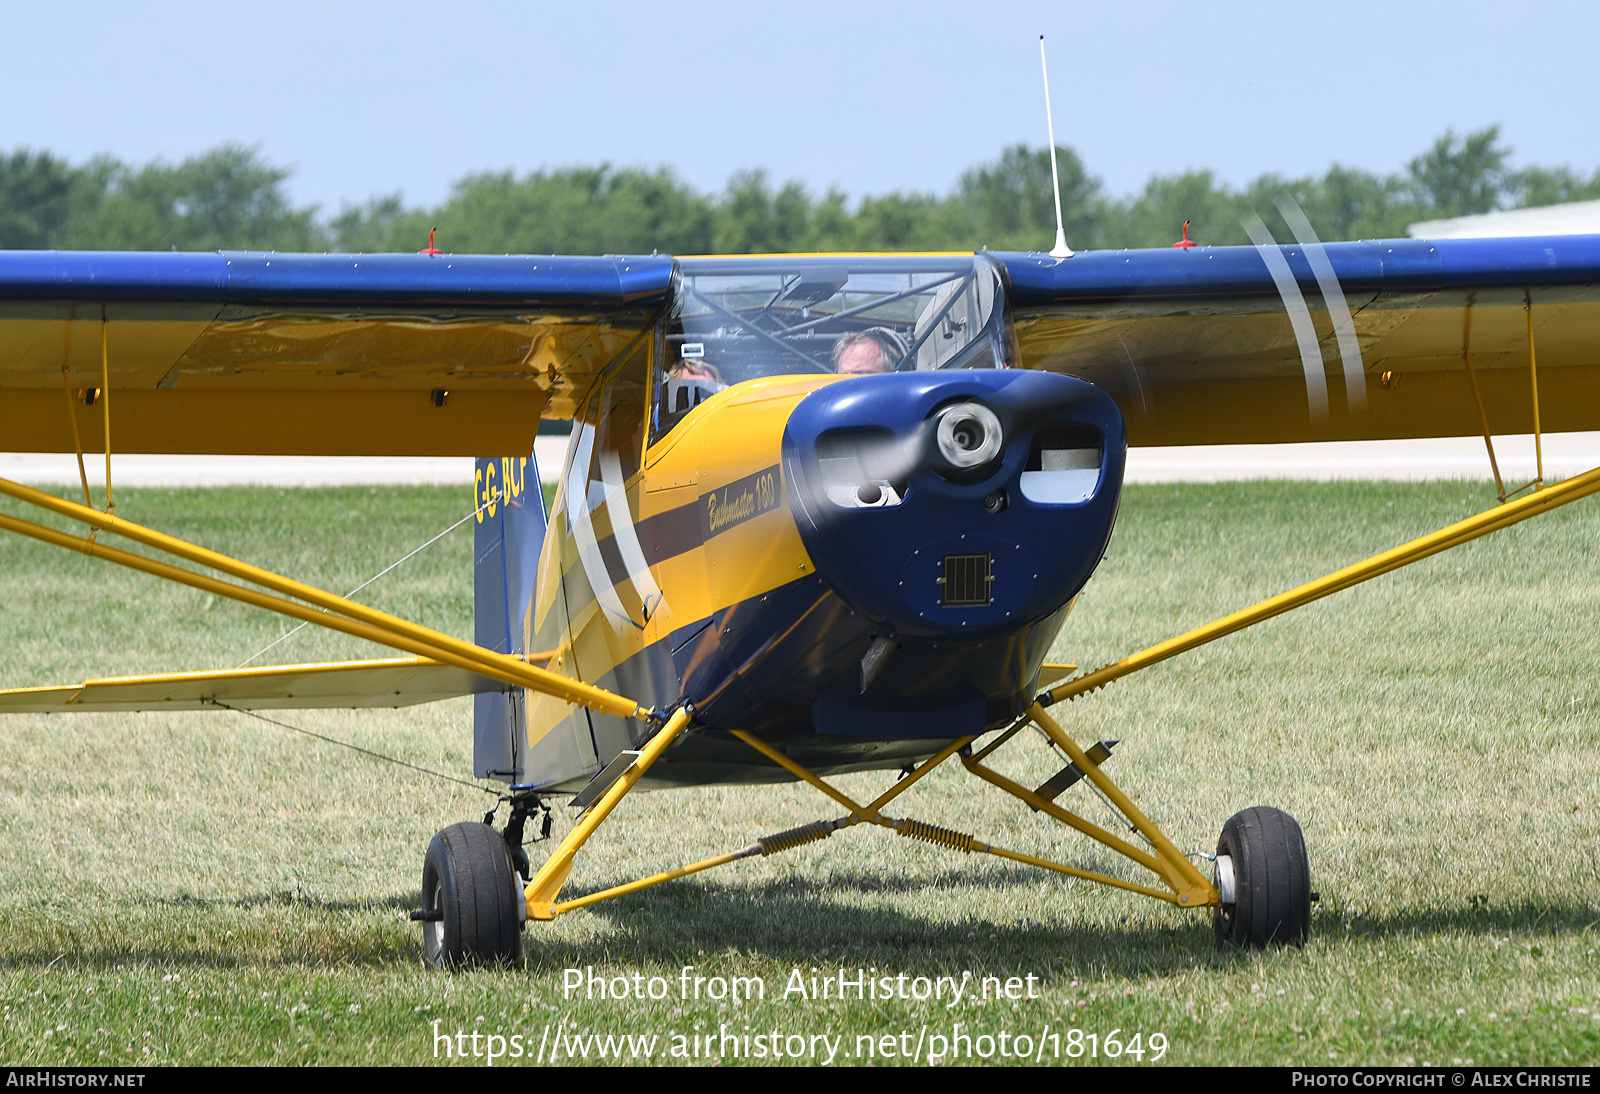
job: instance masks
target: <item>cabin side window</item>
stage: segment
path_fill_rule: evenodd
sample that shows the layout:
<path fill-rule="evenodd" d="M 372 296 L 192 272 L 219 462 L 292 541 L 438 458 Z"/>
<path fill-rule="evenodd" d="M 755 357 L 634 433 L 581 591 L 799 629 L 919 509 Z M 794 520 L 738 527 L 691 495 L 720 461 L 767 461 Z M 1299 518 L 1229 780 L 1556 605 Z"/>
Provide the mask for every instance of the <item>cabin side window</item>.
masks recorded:
<path fill-rule="evenodd" d="M 586 509 L 602 505 L 607 497 L 625 485 L 640 470 L 644 442 L 646 399 L 652 339 L 647 336 L 640 339 L 595 382 L 576 419 L 570 445 L 566 486 L 568 509 L 576 508 L 581 496 Z"/>
<path fill-rule="evenodd" d="M 646 392 L 653 339 L 648 335 L 640 338 L 592 387 L 575 422 L 562 489 L 562 511 L 566 524 L 569 560 L 575 560 L 610 626 L 643 626 L 661 596 L 649 575 L 636 528 L 637 512 L 629 503 L 627 486 L 640 471 L 644 437 Z M 576 579 L 569 565 L 563 578 L 569 597 L 575 595 L 571 582 Z"/>

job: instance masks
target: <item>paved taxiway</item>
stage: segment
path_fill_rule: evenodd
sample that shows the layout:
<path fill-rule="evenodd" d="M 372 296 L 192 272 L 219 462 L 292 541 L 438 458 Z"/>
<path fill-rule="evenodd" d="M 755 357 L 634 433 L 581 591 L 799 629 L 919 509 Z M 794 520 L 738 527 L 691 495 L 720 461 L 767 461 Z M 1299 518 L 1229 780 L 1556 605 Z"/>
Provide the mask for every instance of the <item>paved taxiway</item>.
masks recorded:
<path fill-rule="evenodd" d="M 1491 479 L 1482 438 L 1155 448 L 1132 449 L 1128 455 L 1128 483 L 1278 479 L 1318 480 L 1351 479 Z M 463 458 L 153 456 L 113 455 L 113 486 L 214 486 L 252 483 L 286 486 L 321 486 L 347 484 L 472 483 L 473 461 Z M 1546 435 L 1543 440 L 1546 479 L 1557 479 L 1600 466 L 1600 432 Z M 74 456 L 0 453 L 0 476 L 32 484 L 73 484 L 79 480 Z M 1505 481 L 1513 487 L 1531 479 L 1535 473 L 1532 435 L 1496 437 L 1495 449 Z M 548 482 L 556 479 L 568 445 L 566 436 L 541 436 L 535 449 L 543 479 Z M 91 485 L 97 486 L 105 474 L 103 453 L 85 453 Z"/>

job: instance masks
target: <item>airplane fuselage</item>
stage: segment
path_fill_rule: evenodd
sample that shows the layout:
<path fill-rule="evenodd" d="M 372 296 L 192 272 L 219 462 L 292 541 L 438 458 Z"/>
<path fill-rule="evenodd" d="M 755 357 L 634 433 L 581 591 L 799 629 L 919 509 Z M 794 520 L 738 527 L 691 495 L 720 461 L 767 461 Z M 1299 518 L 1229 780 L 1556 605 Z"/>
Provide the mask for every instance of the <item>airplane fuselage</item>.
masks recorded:
<path fill-rule="evenodd" d="M 1117 510 L 1126 444 L 1120 415 L 1112 399 L 1081 379 L 1013 369 L 1002 279 L 971 320 L 963 343 L 982 359 L 931 362 L 921 347 L 955 308 L 950 290 L 925 292 L 924 312 L 942 306 L 945 314 L 919 328 L 915 310 L 901 309 L 900 368 L 855 375 L 823 369 L 739 377 L 738 339 L 764 350 L 804 324 L 844 341 L 851 333 L 816 329 L 817 299 L 762 328 L 772 309 L 714 329 L 685 322 L 681 304 L 597 381 L 578 419 L 547 533 L 532 514 L 508 512 L 480 532 L 480 632 L 483 561 L 499 534 L 511 643 L 518 650 L 555 650 L 550 668 L 666 708 L 688 700 L 697 724 L 651 771 L 654 785 L 765 781 L 789 777 L 725 731 L 752 731 L 817 772 L 901 766 L 955 739 L 1009 722 L 1027 708 L 1050 643 L 1108 543 Z M 571 790 L 642 735 L 640 724 L 511 693 L 480 697 L 478 768 L 526 786 Z M 791 259 L 774 284 L 873 276 L 881 296 L 901 266 L 928 277 L 928 261 L 879 259 L 842 263 Z M 992 275 L 980 257 L 942 263 L 967 277 Z M 684 264 L 699 285 L 722 273 L 714 259 Z M 830 327 L 846 326 L 854 298 L 840 293 Z M 536 567 L 527 546 L 542 539 Z"/>

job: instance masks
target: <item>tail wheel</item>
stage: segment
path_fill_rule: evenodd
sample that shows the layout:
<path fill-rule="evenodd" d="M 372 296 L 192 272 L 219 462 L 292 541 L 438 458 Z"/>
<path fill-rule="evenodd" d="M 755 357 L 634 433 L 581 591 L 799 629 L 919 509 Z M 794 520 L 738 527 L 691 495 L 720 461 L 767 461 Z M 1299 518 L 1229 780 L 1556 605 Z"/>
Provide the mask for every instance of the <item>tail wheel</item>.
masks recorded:
<path fill-rule="evenodd" d="M 520 956 L 521 907 L 522 893 L 504 837 L 484 823 L 463 822 L 437 833 L 426 853 L 422 882 L 425 959 L 437 968 L 477 964 L 514 963 Z"/>
<path fill-rule="evenodd" d="M 1217 846 L 1216 882 L 1222 898 L 1213 918 L 1218 948 L 1264 948 L 1271 944 L 1302 945 L 1309 934 L 1311 893 L 1307 853 L 1301 828 L 1291 815 L 1271 807 L 1259 806 L 1242 811 L 1226 821 Z"/>

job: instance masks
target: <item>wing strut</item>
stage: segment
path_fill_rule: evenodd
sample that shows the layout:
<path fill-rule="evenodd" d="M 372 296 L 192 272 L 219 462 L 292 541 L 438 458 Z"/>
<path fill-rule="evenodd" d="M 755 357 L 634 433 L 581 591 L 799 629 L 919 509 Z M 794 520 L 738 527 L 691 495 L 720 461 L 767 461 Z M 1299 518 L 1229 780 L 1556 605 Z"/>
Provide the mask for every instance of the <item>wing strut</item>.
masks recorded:
<path fill-rule="evenodd" d="M 1494 450 L 1492 436 L 1476 376 L 1471 349 L 1471 323 L 1475 299 L 1470 294 L 1463 312 L 1463 357 L 1470 388 L 1478 414 L 1486 446 L 1487 453 L 1496 487 L 1498 500 L 1503 504 L 1508 496 Z"/>
<path fill-rule="evenodd" d="M 0 477 L 0 493 L 163 552 L 306 602 L 313 607 L 199 574 L 192 571 L 9 516 L 0 515 L 0 528 L 206 591 L 470 671 L 509 684 L 544 693 L 593 710 L 627 718 L 647 718 L 650 712 L 633 700 L 525 663 L 521 658 L 495 652 L 141 526 Z"/>
<path fill-rule="evenodd" d="M 115 508 L 112 492 L 111 464 L 112 456 L 109 369 L 108 330 L 106 307 L 102 302 L 101 309 L 100 334 L 102 377 L 100 400 L 102 406 L 103 434 L 105 449 L 105 485 L 106 513 L 114 514 Z"/>
<path fill-rule="evenodd" d="M 1042 692 L 1037 701 L 1043 707 L 1096 690 L 1115 680 L 1314 601 L 1600 491 L 1600 467 L 1515 501 L 1508 502 L 1281 594 Z"/>

